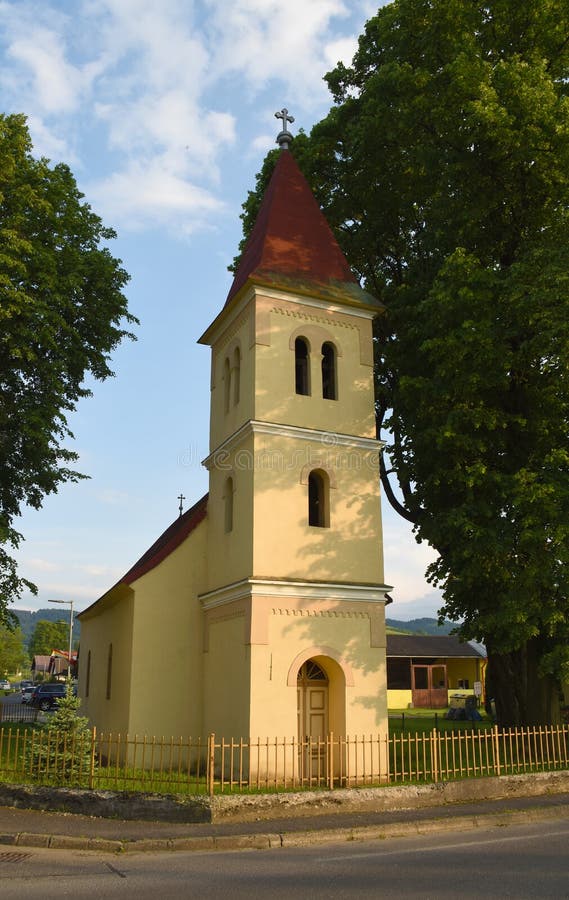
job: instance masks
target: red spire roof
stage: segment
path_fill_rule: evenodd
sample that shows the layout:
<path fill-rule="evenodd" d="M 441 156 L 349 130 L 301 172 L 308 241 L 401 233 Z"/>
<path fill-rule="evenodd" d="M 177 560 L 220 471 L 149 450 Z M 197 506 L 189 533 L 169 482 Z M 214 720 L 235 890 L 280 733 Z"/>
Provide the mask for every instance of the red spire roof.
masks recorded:
<path fill-rule="evenodd" d="M 364 294 L 349 267 L 348 263 L 291 152 L 286 150 L 281 152 L 266 192 L 253 229 L 248 240 L 230 291 L 227 298 L 226 305 L 250 277 L 273 287 L 318 286 L 324 289 L 358 294 L 360 302 L 370 302 L 371 298 Z"/>

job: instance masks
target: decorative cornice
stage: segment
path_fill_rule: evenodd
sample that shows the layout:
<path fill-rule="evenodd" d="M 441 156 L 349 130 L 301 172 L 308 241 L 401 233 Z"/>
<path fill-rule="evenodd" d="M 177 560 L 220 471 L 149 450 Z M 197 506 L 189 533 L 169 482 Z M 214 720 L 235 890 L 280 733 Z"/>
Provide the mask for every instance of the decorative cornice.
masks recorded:
<path fill-rule="evenodd" d="M 341 302 L 317 296 L 311 292 L 305 293 L 299 290 L 288 292 L 270 287 L 261 283 L 254 283 L 248 282 L 232 300 L 229 305 L 225 306 L 198 340 L 199 344 L 213 345 L 219 338 L 221 332 L 225 326 L 225 322 L 229 323 L 237 318 L 253 297 L 265 298 L 275 301 L 284 301 L 289 304 L 299 303 L 306 307 L 310 307 L 331 314 L 339 314 L 346 317 L 351 316 L 367 320 L 374 319 L 381 310 L 373 307 L 350 303 L 348 300 Z M 274 311 L 287 315 L 294 315 L 294 312 L 275 307 Z M 298 318 L 307 315 L 299 311 Z M 345 327 L 351 327 L 346 323 Z"/>
<path fill-rule="evenodd" d="M 328 453 L 337 448 L 346 448 L 360 450 L 368 452 L 378 452 L 385 446 L 385 442 L 377 439 L 307 428 L 303 427 L 251 420 L 242 425 L 239 429 L 227 438 L 201 462 L 208 470 L 214 466 L 217 459 L 222 461 L 225 469 L 228 454 L 250 436 L 256 434 L 264 434 L 302 441 L 307 441 L 320 444 Z"/>
<path fill-rule="evenodd" d="M 335 313 L 367 319 L 374 319 L 381 310 L 370 306 L 352 305 L 348 300 L 341 302 L 320 297 L 315 293 L 298 291 L 294 294 L 260 284 L 253 289 L 259 294 L 274 300 L 294 302 L 293 297 L 298 296 L 298 302 L 305 306 L 311 307 L 331 313 Z M 287 314 L 285 310 L 275 308 L 274 312 L 283 312 Z"/>
<path fill-rule="evenodd" d="M 300 609 L 282 608 L 272 608 L 271 613 L 278 616 L 297 617 L 316 617 L 348 619 L 364 619 L 368 618 L 368 613 L 366 612 L 339 610 L 319 609 L 310 609 L 304 608 Z"/>
<path fill-rule="evenodd" d="M 318 601 L 326 600 L 345 601 L 359 603 L 378 603 L 385 602 L 386 594 L 393 588 L 388 585 L 298 581 L 289 581 L 270 579 L 248 578 L 200 595 L 198 598 L 204 610 L 210 609 L 234 602 L 245 597 L 261 596 L 282 599 L 298 599 Z"/>
<path fill-rule="evenodd" d="M 273 313 L 295 319 L 311 322 L 329 327 L 344 328 L 356 330 L 358 326 L 354 322 L 345 321 L 348 317 L 344 310 L 342 312 L 342 318 L 333 318 L 331 315 L 326 317 L 315 315 L 310 315 L 300 310 L 295 310 L 278 306 L 274 306 L 271 310 Z M 305 305 L 311 305 L 306 302 Z"/>

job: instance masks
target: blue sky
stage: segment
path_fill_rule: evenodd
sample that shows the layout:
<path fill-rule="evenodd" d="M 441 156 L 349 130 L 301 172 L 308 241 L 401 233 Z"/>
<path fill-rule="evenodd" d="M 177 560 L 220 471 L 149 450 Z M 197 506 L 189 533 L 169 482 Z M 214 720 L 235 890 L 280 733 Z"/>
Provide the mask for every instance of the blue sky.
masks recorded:
<path fill-rule="evenodd" d="M 39 597 L 26 596 L 17 606 L 34 609 L 45 606 L 50 598 L 74 600 L 77 609 L 84 609 L 115 582 L 178 514 L 178 494 L 185 494 L 185 509 L 207 491 L 207 474 L 201 463 L 208 451 L 209 393 L 209 349 L 195 343 L 222 306 L 232 279 L 226 268 L 236 253 L 241 234 L 240 210 L 266 152 L 274 146 L 279 124 L 273 114 L 285 105 L 295 117 L 293 132 L 301 127 L 308 131 L 332 103 L 322 76 L 340 59 L 349 64 L 364 24 L 378 6 L 365 0 L 95 0 L 0 1 L 0 82 L 3 112 L 26 113 L 36 154 L 69 164 L 89 204 L 119 234 L 111 249 L 132 276 L 127 291 L 131 311 L 140 319 L 136 343 L 126 342 L 112 357 L 116 378 L 93 385 L 93 397 L 83 401 L 70 422 L 82 470 L 90 480 L 65 486 L 38 511 L 26 510 L 19 525 L 26 539 L 18 555 L 21 573 L 39 586 Z M 384 504 L 386 582 L 395 585 L 389 616 L 400 618 L 435 614 L 439 597 L 423 579 L 432 552 L 416 544 L 407 525 Z"/>

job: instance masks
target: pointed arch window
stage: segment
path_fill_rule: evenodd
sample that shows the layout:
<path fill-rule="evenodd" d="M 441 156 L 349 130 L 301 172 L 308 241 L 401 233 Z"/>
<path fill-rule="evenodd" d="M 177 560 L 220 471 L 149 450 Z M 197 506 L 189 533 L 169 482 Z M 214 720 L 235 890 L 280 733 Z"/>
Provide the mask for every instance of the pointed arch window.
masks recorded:
<path fill-rule="evenodd" d="M 224 490 L 224 527 L 225 533 L 230 533 L 233 529 L 233 508 L 234 482 L 232 477 L 228 477 L 226 480 Z"/>
<path fill-rule="evenodd" d="M 241 357 L 240 347 L 235 347 L 233 355 L 233 370 L 232 374 L 233 388 L 233 402 L 235 406 L 239 403 L 240 393 L 240 379 Z"/>
<path fill-rule="evenodd" d="M 322 395 L 324 399 L 337 400 L 337 355 L 336 348 L 332 342 L 324 342 L 322 345 L 322 357 L 321 361 L 322 381 Z"/>
<path fill-rule="evenodd" d="M 310 395 L 310 351 L 308 341 L 303 337 L 298 337 L 295 341 L 295 388 L 296 394 L 303 395 Z"/>
<path fill-rule="evenodd" d="M 329 527 L 329 478 L 325 471 L 317 469 L 310 472 L 308 479 L 308 522 L 309 526 L 320 527 Z"/>

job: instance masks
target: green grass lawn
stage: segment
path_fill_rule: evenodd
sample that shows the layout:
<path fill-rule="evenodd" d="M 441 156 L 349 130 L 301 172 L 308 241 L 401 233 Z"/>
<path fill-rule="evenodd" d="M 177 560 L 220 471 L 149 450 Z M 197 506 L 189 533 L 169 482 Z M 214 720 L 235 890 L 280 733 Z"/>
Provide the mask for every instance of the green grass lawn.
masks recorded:
<path fill-rule="evenodd" d="M 476 730 L 492 728 L 493 721 L 488 717 L 483 709 L 479 710 L 482 719 L 478 721 L 446 719 L 447 708 L 445 709 L 393 709 L 389 710 L 388 726 L 390 735 L 405 733 L 425 734 L 431 732 L 435 727 L 440 731 Z"/>

